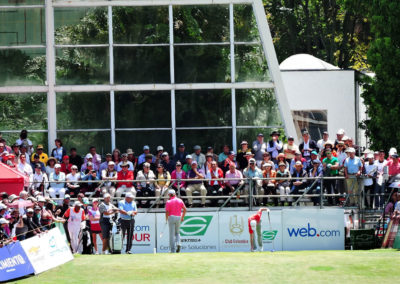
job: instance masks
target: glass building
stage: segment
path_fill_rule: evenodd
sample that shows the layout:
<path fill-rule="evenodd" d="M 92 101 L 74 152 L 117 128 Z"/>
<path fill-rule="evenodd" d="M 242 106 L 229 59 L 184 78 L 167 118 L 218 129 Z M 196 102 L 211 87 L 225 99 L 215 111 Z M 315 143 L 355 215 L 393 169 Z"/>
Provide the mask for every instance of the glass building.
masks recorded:
<path fill-rule="evenodd" d="M 169 152 L 175 152 L 177 144 L 184 142 L 189 152 L 193 145 L 213 146 L 218 153 L 222 145 L 229 144 L 235 151 L 241 140 L 254 140 L 257 133 L 262 132 L 267 137 L 272 130 L 281 129 L 281 133 L 295 133 L 292 117 L 289 110 L 266 17 L 261 0 L 121 0 L 117 1 L 63 0 L 0 0 L 0 131 L 10 145 L 17 139 L 21 129 L 28 129 L 30 138 L 35 144 L 42 143 L 51 149 L 55 138 L 61 138 L 67 147 L 75 147 L 83 154 L 91 144 L 96 146 L 99 153 L 109 152 L 116 147 L 124 150 L 130 146 L 138 154 L 146 143 L 153 151 L 157 145 L 163 145 Z"/>

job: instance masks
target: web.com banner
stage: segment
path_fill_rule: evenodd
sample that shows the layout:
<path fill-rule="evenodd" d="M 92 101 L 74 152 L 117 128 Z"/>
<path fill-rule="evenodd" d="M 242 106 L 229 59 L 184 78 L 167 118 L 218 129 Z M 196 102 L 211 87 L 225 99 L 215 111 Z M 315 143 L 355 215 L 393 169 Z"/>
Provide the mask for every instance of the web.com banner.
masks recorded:
<path fill-rule="evenodd" d="M 284 209 L 282 212 L 283 250 L 344 250 L 344 209 Z"/>

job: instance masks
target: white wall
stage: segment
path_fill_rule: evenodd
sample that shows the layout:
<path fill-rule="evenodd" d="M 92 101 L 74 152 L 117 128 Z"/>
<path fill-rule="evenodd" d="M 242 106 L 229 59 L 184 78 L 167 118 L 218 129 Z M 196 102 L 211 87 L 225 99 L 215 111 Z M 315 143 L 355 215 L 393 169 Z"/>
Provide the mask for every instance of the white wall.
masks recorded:
<path fill-rule="evenodd" d="M 292 110 L 328 110 L 328 130 L 331 141 L 335 139 L 337 130 L 342 128 L 346 131 L 346 135 L 355 139 L 356 135 L 355 114 L 355 76 L 354 71 L 350 70 L 326 71 L 286 71 L 282 70 L 281 74 L 290 108 Z"/>

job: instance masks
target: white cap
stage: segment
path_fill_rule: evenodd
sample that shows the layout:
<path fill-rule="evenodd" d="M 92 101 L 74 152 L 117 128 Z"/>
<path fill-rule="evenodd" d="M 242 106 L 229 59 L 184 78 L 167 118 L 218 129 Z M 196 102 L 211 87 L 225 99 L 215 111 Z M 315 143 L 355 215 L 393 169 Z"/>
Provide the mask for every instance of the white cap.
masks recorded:
<path fill-rule="evenodd" d="M 0 203 L 0 210 L 5 209 L 7 209 L 7 206 L 2 203 Z"/>
<path fill-rule="evenodd" d="M 93 158 L 92 154 L 88 153 L 85 157 L 86 159 Z"/>
<path fill-rule="evenodd" d="M 273 166 L 269 163 L 265 163 L 261 166 L 264 168 L 265 167 L 271 167 Z"/>
<path fill-rule="evenodd" d="M 254 158 L 250 158 L 252 159 L 249 159 L 249 163 L 256 163 L 256 160 Z"/>
<path fill-rule="evenodd" d="M 338 135 L 344 135 L 345 133 L 346 132 L 342 129 L 339 129 L 337 132 Z"/>
<path fill-rule="evenodd" d="M 112 161 L 108 162 L 108 165 L 114 165 L 116 164 Z"/>
<path fill-rule="evenodd" d="M 74 202 L 74 207 L 77 206 L 82 206 L 81 202 L 77 201 Z"/>
<path fill-rule="evenodd" d="M 372 153 L 368 153 L 367 155 L 367 159 L 374 159 L 374 154 Z"/>
<path fill-rule="evenodd" d="M 295 166 L 301 166 L 302 165 L 301 161 L 296 161 Z"/>
<path fill-rule="evenodd" d="M 347 152 L 351 153 L 355 153 L 356 152 L 354 148 L 352 147 L 351 147 L 347 149 Z"/>
<path fill-rule="evenodd" d="M 37 202 L 46 202 L 45 198 L 43 196 L 39 196 L 37 200 L 39 201 Z"/>
<path fill-rule="evenodd" d="M 190 155 L 186 155 L 186 159 L 192 159 L 192 156 Z"/>
<path fill-rule="evenodd" d="M 75 165 L 74 165 L 70 168 L 73 169 L 77 169 L 79 168 Z"/>
<path fill-rule="evenodd" d="M 105 193 L 103 196 L 103 198 L 107 198 L 112 196 L 108 193 Z"/>
<path fill-rule="evenodd" d="M 171 189 L 168 191 L 168 195 L 175 195 L 175 193 L 176 195 L 175 190 Z"/>
<path fill-rule="evenodd" d="M 168 152 L 164 152 L 160 155 L 163 156 L 168 156 Z"/>
<path fill-rule="evenodd" d="M 127 192 L 129 193 L 126 193 L 125 197 L 128 198 L 134 198 L 133 194 L 131 192 Z"/>
<path fill-rule="evenodd" d="M 0 218 L 0 224 L 7 224 L 10 222 L 4 218 Z"/>
<path fill-rule="evenodd" d="M 59 164 L 57 164 L 53 167 L 56 168 L 61 168 L 61 165 Z"/>
<path fill-rule="evenodd" d="M 161 146 L 157 146 L 157 151 L 163 151 L 164 150 L 163 146 L 159 145 Z"/>

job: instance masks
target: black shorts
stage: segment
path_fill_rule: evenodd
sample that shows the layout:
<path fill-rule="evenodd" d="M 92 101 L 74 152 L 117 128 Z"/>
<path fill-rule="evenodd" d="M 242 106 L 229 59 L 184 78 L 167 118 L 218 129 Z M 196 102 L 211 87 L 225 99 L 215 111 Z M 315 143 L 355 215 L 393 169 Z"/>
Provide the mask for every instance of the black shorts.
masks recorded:
<path fill-rule="evenodd" d="M 111 221 L 106 218 L 104 218 L 100 223 L 101 230 L 102 236 L 105 239 L 110 239 L 110 235 L 112 227 L 112 226 L 110 222 Z"/>

